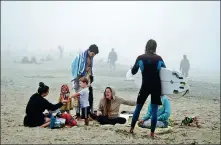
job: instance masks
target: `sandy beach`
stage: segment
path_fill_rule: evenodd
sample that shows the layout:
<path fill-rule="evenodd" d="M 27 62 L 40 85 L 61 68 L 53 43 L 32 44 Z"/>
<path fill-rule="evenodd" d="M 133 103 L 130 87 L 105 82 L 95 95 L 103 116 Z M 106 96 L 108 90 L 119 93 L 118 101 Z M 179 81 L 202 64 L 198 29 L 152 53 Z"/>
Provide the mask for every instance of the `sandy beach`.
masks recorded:
<path fill-rule="evenodd" d="M 159 139 L 152 140 L 146 136 L 151 132 L 147 129 L 135 128 L 135 134 L 133 135 L 129 134 L 129 128 L 127 125 L 101 126 L 95 121 L 90 122 L 90 126 L 84 126 L 83 122 L 79 122 L 79 127 L 56 129 L 52 130 L 47 128 L 43 129 L 39 128 L 29 128 L 23 126 L 23 119 L 25 115 L 25 107 L 31 95 L 37 91 L 39 81 L 41 81 L 50 87 L 50 92 L 47 99 L 52 102 L 57 102 L 58 97 L 60 92 L 60 88 L 63 83 L 67 83 L 71 87 L 70 78 L 71 80 L 71 72 L 69 66 L 71 61 L 62 60 L 62 61 L 57 60 L 53 62 L 46 62 L 43 64 L 38 65 L 26 64 L 14 64 L 2 59 L 1 66 L 1 144 L 53 144 L 57 143 L 66 144 L 96 144 L 115 143 L 119 144 L 123 143 L 130 144 L 184 144 L 220 144 L 220 83 L 213 83 L 190 80 L 189 83 L 191 87 L 190 93 L 183 97 L 181 96 L 170 96 L 172 108 L 172 119 L 179 125 L 174 125 L 173 130 L 159 134 L 158 135 Z M 136 100 L 139 89 L 135 88 L 133 82 L 128 81 L 124 81 L 124 77 L 128 68 L 122 66 L 114 73 L 108 72 L 108 67 L 95 65 L 95 82 L 93 83 L 94 91 L 94 109 L 96 109 L 99 100 L 102 96 L 105 87 L 111 85 L 116 89 L 117 95 L 127 99 Z M 186 116 L 198 116 L 200 119 L 201 128 L 191 127 L 180 127 L 181 120 Z M 121 110 L 133 111 L 134 107 L 121 105 Z M 146 111 L 149 100 L 148 99 L 142 110 L 140 117 L 142 117 Z M 70 114 L 75 115 L 75 109 Z"/>

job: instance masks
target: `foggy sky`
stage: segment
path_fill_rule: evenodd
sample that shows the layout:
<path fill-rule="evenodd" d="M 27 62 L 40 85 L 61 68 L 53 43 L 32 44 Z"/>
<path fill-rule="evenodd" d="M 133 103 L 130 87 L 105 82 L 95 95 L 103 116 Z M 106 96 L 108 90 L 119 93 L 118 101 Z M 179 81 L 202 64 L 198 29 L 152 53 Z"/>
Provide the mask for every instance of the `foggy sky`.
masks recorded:
<path fill-rule="evenodd" d="M 110 50 L 114 47 L 118 54 L 120 63 L 133 65 L 138 55 L 143 53 L 147 40 L 152 38 L 158 42 L 157 53 L 161 55 L 168 67 L 174 68 L 178 68 L 183 54 L 187 55 L 191 64 L 191 68 L 198 68 L 216 71 L 220 71 L 220 1 L 207 2 L 194 1 L 182 2 L 184 1 L 164 2 L 160 1 L 156 2 L 150 1 L 142 2 L 130 1 L 120 2 L 112 1 L 94 2 L 90 1 L 86 2 L 72 2 L 68 1 L 60 2 L 56 1 L 46 2 L 41 1 L 31 2 L 1 2 L 1 50 L 7 49 L 9 44 L 13 52 L 19 52 L 22 56 L 27 53 L 40 54 L 40 50 L 43 53 L 55 52 L 59 51 L 55 48 L 59 45 L 64 45 L 65 52 L 83 50 L 88 48 L 90 44 L 97 44 L 100 50 L 100 52 L 96 59 L 104 58 L 106 60 Z M 20 52 L 27 48 L 29 52 Z"/>

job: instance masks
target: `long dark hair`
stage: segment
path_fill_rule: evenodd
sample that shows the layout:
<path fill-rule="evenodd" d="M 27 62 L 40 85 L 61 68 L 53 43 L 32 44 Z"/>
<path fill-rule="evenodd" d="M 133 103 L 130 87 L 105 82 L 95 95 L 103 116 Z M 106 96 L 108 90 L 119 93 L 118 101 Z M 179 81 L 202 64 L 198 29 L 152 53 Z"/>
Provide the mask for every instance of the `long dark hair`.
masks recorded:
<path fill-rule="evenodd" d="M 49 91 L 49 87 L 42 82 L 39 83 L 38 94 L 40 94 L 41 95 L 48 92 Z"/>
<path fill-rule="evenodd" d="M 156 52 L 157 44 L 155 40 L 151 39 L 147 41 L 149 42 L 146 43 L 145 51 L 151 53 L 155 53 Z"/>
<path fill-rule="evenodd" d="M 112 93 L 112 89 L 110 87 L 106 87 L 105 91 L 104 91 L 104 113 L 106 115 L 109 117 L 110 116 L 111 100 L 108 99 L 106 98 L 106 91 L 107 89 L 110 89 L 111 93 L 113 95 L 113 93 Z M 112 97 L 113 97 L 113 96 Z"/>

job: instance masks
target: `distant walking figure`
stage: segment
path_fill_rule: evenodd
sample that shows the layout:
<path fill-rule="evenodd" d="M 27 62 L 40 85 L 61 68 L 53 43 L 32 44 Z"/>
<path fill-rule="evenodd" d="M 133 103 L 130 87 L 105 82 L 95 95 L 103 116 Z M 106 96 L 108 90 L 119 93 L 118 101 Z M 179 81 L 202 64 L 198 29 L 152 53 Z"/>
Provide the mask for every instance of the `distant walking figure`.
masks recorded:
<path fill-rule="evenodd" d="M 183 55 L 183 59 L 181 61 L 180 65 L 180 69 L 182 73 L 185 77 L 188 77 L 188 73 L 190 68 L 190 65 L 189 60 L 188 60 L 186 55 Z"/>
<path fill-rule="evenodd" d="M 58 48 L 60 52 L 60 58 L 64 57 L 63 56 L 64 47 L 58 46 Z"/>
<path fill-rule="evenodd" d="M 116 66 L 115 68 L 115 63 L 117 60 L 117 54 L 114 50 L 114 48 L 111 49 L 113 50 L 109 53 L 108 57 L 108 61 L 110 64 L 110 68 L 111 70 L 115 70 Z"/>

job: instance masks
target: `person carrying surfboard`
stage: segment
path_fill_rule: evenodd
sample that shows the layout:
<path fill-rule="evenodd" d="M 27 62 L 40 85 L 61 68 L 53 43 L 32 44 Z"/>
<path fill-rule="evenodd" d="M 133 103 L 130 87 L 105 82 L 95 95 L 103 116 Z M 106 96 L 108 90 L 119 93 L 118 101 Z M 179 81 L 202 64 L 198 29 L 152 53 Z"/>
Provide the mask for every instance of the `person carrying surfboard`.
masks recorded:
<path fill-rule="evenodd" d="M 145 50 L 145 54 L 138 56 L 134 65 L 132 68 L 131 72 L 134 76 L 137 73 L 139 68 L 140 68 L 142 75 L 142 85 L 139 92 L 137 99 L 137 104 L 132 119 L 130 132 L 133 133 L 134 128 L 140 114 L 140 112 L 148 96 L 151 94 L 151 107 L 152 111 L 151 116 L 152 114 L 151 123 L 151 132 L 149 136 L 154 137 L 155 128 L 156 128 L 157 119 L 157 115 L 158 105 L 162 105 L 161 98 L 160 99 L 161 93 L 161 85 L 160 74 L 159 74 L 161 67 L 166 67 L 164 62 L 161 56 L 157 55 L 156 52 L 157 44 L 155 40 L 151 39 L 147 42 Z"/>
<path fill-rule="evenodd" d="M 90 107 L 90 112 L 93 112 L 93 95 L 90 94 L 94 94 L 91 91 L 93 90 L 91 84 L 92 83 L 94 79 L 93 78 L 93 57 L 99 53 L 99 51 L 98 47 L 94 44 L 90 46 L 89 49 L 88 49 L 83 52 L 78 54 L 74 59 L 71 65 L 72 70 L 72 74 L 73 78 L 71 82 L 73 83 L 73 89 L 74 89 L 76 93 L 80 91 L 79 80 L 80 78 L 85 77 L 87 78 L 89 83 L 88 84 L 90 92 L 89 99 Z M 75 106 L 76 108 L 76 114 L 77 118 L 80 118 L 80 108 L 79 101 L 78 101 Z"/>

